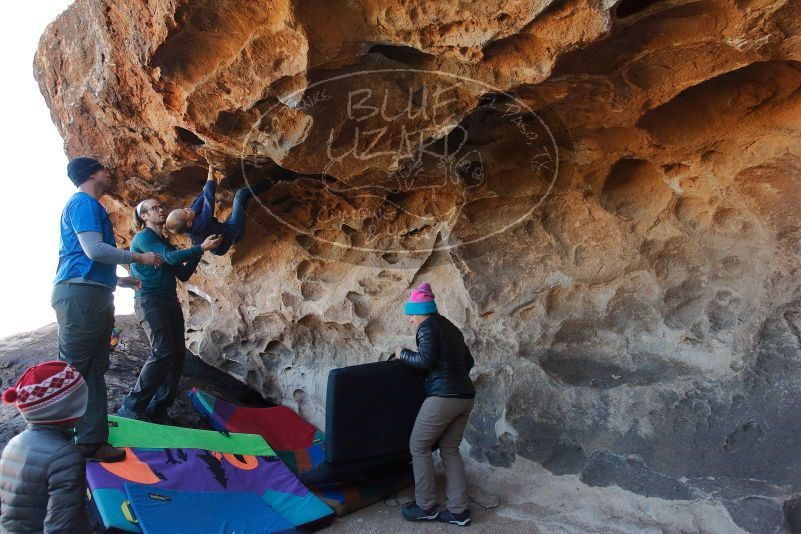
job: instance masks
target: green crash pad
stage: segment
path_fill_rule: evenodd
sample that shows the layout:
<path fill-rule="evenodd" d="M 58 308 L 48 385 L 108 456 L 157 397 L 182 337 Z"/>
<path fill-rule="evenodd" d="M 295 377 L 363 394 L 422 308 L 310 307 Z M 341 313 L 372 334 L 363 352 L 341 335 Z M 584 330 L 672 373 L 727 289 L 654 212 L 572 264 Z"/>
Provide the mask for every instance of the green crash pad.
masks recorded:
<path fill-rule="evenodd" d="M 143 448 L 183 448 L 202 449 L 219 452 L 233 454 L 259 456 L 276 456 L 274 452 L 261 435 L 234 433 L 226 434 L 216 431 L 209 431 L 155 424 L 111 415 L 108 417 L 109 431 L 109 443 L 116 447 Z"/>

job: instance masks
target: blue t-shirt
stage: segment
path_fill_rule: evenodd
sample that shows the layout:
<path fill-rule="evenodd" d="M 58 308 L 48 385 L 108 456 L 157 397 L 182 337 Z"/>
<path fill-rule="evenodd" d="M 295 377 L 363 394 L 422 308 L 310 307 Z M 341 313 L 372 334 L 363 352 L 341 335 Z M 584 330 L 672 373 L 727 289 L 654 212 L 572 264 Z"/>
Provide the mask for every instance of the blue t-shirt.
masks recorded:
<path fill-rule="evenodd" d="M 101 233 L 104 242 L 116 248 L 116 242 L 113 231 L 113 227 L 108 214 L 104 207 L 93 197 L 83 192 L 76 192 L 68 201 L 62 213 L 60 225 L 60 236 L 59 259 L 55 283 L 76 278 L 81 278 L 106 285 L 112 289 L 117 286 L 116 265 L 93 261 L 84 252 L 77 237 L 78 233 L 90 231 Z"/>

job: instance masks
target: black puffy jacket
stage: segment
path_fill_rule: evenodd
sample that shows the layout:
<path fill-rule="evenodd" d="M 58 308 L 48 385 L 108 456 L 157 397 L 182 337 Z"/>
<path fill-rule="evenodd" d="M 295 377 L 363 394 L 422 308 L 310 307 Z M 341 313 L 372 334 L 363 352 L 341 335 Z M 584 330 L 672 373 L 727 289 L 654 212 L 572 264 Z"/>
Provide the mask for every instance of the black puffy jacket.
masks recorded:
<path fill-rule="evenodd" d="M 403 348 L 400 357 L 402 362 L 412 367 L 428 371 L 425 381 L 425 388 L 427 396 L 471 398 L 475 397 L 475 390 L 468 374 L 474 364 L 474 360 L 464 341 L 464 337 L 457 327 L 446 318 L 438 314 L 433 314 L 420 324 L 416 333 L 418 352 Z"/>

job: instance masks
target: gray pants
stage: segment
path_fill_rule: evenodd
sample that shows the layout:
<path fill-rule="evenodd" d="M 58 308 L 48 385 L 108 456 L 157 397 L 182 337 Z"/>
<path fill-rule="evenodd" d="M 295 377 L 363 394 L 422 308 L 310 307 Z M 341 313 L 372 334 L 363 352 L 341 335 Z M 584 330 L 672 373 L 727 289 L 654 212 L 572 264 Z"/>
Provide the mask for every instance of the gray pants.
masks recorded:
<path fill-rule="evenodd" d="M 167 415 L 168 408 L 172 405 L 177 393 L 186 353 L 184 319 L 180 303 L 176 297 L 165 297 L 148 295 L 135 299 L 135 313 L 149 339 L 152 351 L 142 369 L 135 385 L 123 401 L 122 406 L 131 415 L 146 415 L 162 417 Z"/>
<path fill-rule="evenodd" d="M 110 339 L 114 323 L 114 311 L 113 294 L 111 289 L 89 284 L 61 283 L 54 286 L 51 303 L 56 313 L 58 325 L 58 343 L 59 359 L 67 362 L 78 370 L 85 379 L 88 389 L 88 399 L 87 410 L 84 417 L 76 423 L 76 441 L 80 444 L 93 444 L 106 442 L 108 438 L 107 405 L 107 390 L 104 376 L 109 367 Z"/>
<path fill-rule="evenodd" d="M 448 509 L 453 513 L 461 513 L 468 507 L 465 469 L 459 448 L 467 422 L 474 403 L 474 399 L 466 399 L 435 397 L 428 397 L 424 402 L 417 416 L 410 440 L 410 451 L 412 455 L 415 484 L 415 500 L 418 506 L 427 510 L 436 504 L 436 492 L 432 451 L 434 444 L 438 442 L 441 458 L 445 469 Z"/>

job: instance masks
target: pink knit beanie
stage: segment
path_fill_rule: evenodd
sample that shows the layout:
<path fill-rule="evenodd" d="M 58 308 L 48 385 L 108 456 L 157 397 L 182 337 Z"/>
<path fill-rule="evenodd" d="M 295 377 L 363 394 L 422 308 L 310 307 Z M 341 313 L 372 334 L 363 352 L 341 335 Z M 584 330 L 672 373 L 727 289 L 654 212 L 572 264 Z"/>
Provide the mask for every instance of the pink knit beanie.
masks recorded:
<path fill-rule="evenodd" d="M 428 315 L 438 312 L 435 300 L 435 296 L 429 284 L 424 282 L 416 290 L 412 290 L 410 297 L 405 304 L 404 310 L 407 315 Z"/>

